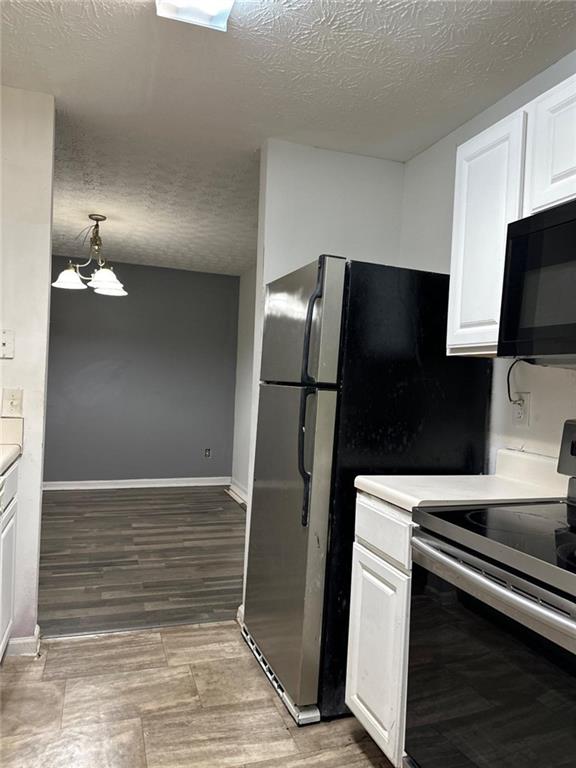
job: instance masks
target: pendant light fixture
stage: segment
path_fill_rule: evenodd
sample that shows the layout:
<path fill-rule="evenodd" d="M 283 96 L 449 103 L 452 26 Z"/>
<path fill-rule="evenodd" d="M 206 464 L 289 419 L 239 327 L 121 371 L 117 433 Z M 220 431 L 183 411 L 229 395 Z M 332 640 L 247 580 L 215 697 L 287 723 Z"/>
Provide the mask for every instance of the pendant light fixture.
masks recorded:
<path fill-rule="evenodd" d="M 94 224 L 88 226 L 85 236 L 84 243 L 89 235 L 89 258 L 85 263 L 75 264 L 70 260 L 68 267 L 59 274 L 57 280 L 52 283 L 53 287 L 71 290 L 84 290 L 87 286 L 93 288 L 96 294 L 111 296 L 124 296 L 128 295 L 111 267 L 102 256 L 102 240 L 100 234 L 100 223 L 106 220 L 106 216 L 99 214 L 90 214 L 89 218 Z M 87 267 L 94 261 L 97 267 L 90 277 L 84 275 L 79 271 Z"/>

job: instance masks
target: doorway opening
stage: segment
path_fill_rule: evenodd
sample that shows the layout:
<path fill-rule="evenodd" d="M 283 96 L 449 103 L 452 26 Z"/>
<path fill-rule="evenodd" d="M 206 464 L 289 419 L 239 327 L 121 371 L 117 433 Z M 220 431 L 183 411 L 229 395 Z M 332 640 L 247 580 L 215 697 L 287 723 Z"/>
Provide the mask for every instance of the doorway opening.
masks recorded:
<path fill-rule="evenodd" d="M 241 491 L 238 475 L 247 472 L 250 382 L 252 366 L 253 290 L 243 292 L 244 277 L 116 262 L 113 269 L 127 289 L 127 296 L 99 295 L 94 291 L 53 289 L 51 298 L 38 617 L 41 634 L 48 637 L 138 629 L 166 625 L 233 620 L 241 603 L 245 536 L 245 508 L 229 490 Z M 66 258 L 53 257 L 53 281 L 66 267 Z M 114 243 L 102 239 L 113 257 Z M 254 270 L 246 276 L 250 288 L 255 276 Z"/>

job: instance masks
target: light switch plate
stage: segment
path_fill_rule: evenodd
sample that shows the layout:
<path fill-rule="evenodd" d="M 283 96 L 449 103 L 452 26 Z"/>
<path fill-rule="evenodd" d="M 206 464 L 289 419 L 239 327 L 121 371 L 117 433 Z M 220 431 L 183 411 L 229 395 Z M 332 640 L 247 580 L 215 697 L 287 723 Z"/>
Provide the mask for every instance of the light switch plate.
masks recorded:
<path fill-rule="evenodd" d="M 14 331 L 5 329 L 0 330 L 0 358 L 5 359 L 9 359 L 14 358 Z"/>
<path fill-rule="evenodd" d="M 23 389 L 3 388 L 2 393 L 2 417 L 16 417 L 18 418 L 23 416 Z"/>

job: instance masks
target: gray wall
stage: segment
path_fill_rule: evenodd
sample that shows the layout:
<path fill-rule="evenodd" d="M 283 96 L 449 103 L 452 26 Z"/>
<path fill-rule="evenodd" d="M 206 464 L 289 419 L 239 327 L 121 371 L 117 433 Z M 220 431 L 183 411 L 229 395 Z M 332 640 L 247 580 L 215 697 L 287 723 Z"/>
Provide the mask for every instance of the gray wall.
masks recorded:
<path fill-rule="evenodd" d="M 130 295 L 120 298 L 95 295 L 91 289 L 78 292 L 52 289 L 51 303 L 47 417 L 44 476 L 45 481 L 102 480 L 215 476 L 231 476 L 232 459 L 239 279 L 235 277 L 142 266 L 118 264 L 115 269 Z M 53 259 L 54 276 L 67 264 L 62 258 Z M 202 457 L 204 446 L 212 448 L 212 459 Z"/>

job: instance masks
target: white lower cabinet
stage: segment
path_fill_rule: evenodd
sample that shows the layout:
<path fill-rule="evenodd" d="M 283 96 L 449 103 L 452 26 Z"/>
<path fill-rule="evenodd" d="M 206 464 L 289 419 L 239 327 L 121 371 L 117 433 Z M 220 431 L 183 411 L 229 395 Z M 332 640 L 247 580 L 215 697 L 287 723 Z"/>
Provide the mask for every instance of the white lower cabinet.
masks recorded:
<path fill-rule="evenodd" d="M 1 659 L 10 638 L 14 618 L 16 541 L 17 501 L 14 499 L 4 511 L 0 519 L 0 659 Z"/>
<path fill-rule="evenodd" d="M 350 625 L 346 693 L 346 703 L 394 766 L 401 766 L 404 742 L 410 584 L 411 577 L 358 543 L 354 543 Z"/>

